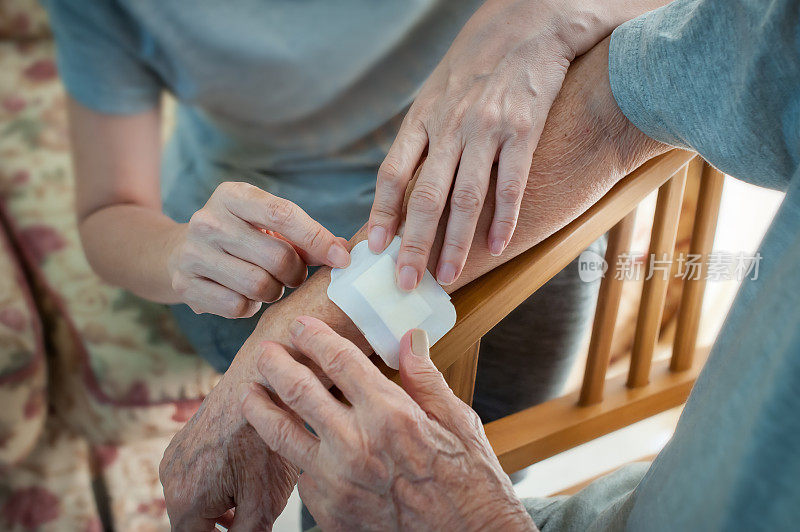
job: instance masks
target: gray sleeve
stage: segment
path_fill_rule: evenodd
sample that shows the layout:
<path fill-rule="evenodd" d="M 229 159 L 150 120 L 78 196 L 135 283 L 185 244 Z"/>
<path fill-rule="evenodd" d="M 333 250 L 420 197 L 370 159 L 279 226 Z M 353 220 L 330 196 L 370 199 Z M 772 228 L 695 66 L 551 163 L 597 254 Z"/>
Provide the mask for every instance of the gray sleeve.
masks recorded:
<path fill-rule="evenodd" d="M 792 0 L 677 0 L 671 4 L 636 18 L 617 28 L 612 35 L 609 57 L 610 79 L 613 93 L 622 111 L 639 129 L 652 138 L 675 146 L 694 149 L 720 170 L 759 185 L 785 190 L 800 161 L 800 2 Z"/>
<path fill-rule="evenodd" d="M 48 12 L 57 47 L 56 58 L 60 76 L 69 94 L 84 106 L 99 112 L 115 114 L 129 114 L 145 111 L 157 105 L 162 87 L 159 77 L 148 67 L 142 56 L 147 53 L 148 41 L 146 35 L 133 19 L 114 2 L 104 1 L 75 2 L 70 0 L 42 0 Z"/>
<path fill-rule="evenodd" d="M 650 462 L 636 462 L 625 466 L 596 480 L 574 495 L 543 498 L 529 498 L 522 501 L 537 527 L 543 532 L 622 530 L 633 504 L 635 489 L 649 468 Z"/>

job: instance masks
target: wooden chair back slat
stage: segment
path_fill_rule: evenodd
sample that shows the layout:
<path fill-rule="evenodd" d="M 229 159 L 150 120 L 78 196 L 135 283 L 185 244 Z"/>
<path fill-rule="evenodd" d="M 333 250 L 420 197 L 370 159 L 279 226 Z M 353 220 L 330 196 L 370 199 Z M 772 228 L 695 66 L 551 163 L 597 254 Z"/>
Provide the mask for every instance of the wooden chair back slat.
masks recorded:
<path fill-rule="evenodd" d="M 670 368 L 673 371 L 684 371 L 691 367 L 697 339 L 703 298 L 706 284 L 707 260 L 713 245 L 721 201 L 725 175 L 707 164 L 701 164 L 702 168 L 700 186 L 691 243 L 689 252 L 693 260 L 697 259 L 699 263 L 697 269 L 685 275 Z"/>
<path fill-rule="evenodd" d="M 609 231 L 605 260 L 608 267 L 607 274 L 601 281 L 587 357 L 585 372 L 579 400 L 579 404 L 585 406 L 598 403 L 602 400 L 607 367 L 609 362 L 613 336 L 621 298 L 624 279 L 614 274 L 614 268 L 620 255 L 629 251 L 636 217 L 636 208 Z"/>
<path fill-rule="evenodd" d="M 648 255 L 645 262 L 645 276 L 631 356 L 631 363 L 627 381 L 627 385 L 632 388 L 643 386 L 648 383 L 653 354 L 658 337 L 667 289 L 669 282 L 678 224 L 688 168 L 685 167 L 659 189 Z"/>

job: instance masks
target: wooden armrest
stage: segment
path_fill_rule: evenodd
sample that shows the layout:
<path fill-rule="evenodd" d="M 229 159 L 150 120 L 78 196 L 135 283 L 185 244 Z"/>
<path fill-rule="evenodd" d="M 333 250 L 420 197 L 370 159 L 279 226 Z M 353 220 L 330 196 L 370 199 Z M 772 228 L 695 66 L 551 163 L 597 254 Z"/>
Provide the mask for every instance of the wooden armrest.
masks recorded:
<path fill-rule="evenodd" d="M 431 357 L 440 370 L 445 370 L 514 309 L 566 266 L 595 240 L 605 233 L 638 205 L 647 195 L 656 190 L 693 158 L 696 153 L 675 149 L 650 160 L 622 180 L 589 209 L 569 224 L 542 242 L 456 291 L 451 297 L 457 312 L 457 324 L 431 349 Z"/>
<path fill-rule="evenodd" d="M 441 371 L 446 370 L 500 321 L 567 265 L 595 240 L 605 233 L 631 211 L 649 194 L 657 189 L 691 160 L 697 154 L 685 150 L 675 149 L 648 161 L 618 183 L 589 209 L 569 224 L 540 243 L 451 294 L 457 313 L 457 321 L 454 327 L 431 348 L 431 358 Z M 384 365 L 377 357 L 372 357 L 384 374 L 395 382 L 400 382 L 397 372 Z"/>

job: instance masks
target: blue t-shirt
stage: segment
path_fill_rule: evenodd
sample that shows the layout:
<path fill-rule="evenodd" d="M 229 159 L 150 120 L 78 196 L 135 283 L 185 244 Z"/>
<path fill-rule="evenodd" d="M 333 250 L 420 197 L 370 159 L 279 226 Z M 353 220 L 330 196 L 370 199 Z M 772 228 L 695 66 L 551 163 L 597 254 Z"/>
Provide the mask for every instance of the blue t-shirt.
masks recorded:
<path fill-rule="evenodd" d="M 45 0 L 56 41 L 59 72 L 69 94 L 84 106 L 103 113 L 138 113 L 156 106 L 163 90 L 171 91 L 179 101 L 176 130 L 166 150 L 161 176 L 165 212 L 182 222 L 205 203 L 218 184 L 228 180 L 245 180 L 298 204 L 337 235 L 348 237 L 368 219 L 377 169 L 392 142 L 408 105 L 481 0 L 303 0 L 266 0 L 177 2 L 160 0 Z"/>

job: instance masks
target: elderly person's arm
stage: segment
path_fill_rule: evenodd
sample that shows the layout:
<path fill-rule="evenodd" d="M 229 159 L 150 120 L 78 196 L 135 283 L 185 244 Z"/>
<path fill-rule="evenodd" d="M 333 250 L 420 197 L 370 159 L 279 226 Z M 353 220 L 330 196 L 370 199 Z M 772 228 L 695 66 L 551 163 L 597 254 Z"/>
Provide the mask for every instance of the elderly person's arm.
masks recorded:
<path fill-rule="evenodd" d="M 301 497 L 323 530 L 492 530 L 519 531 L 536 529 L 494 454 L 476 413 L 454 395 L 430 359 L 427 334 L 419 329 L 408 332 L 401 341 L 400 360 L 401 387 L 386 379 L 355 345 L 340 336 L 318 319 L 302 316 L 290 325 L 292 346 L 317 364 L 347 398 L 351 406 L 341 404 L 306 366 L 296 361 L 280 343 L 264 342 L 257 368 L 275 392 L 254 383 L 243 401 L 242 411 L 267 444 L 304 471 L 298 482 Z M 303 421 L 313 428 L 315 435 L 305 429 Z"/>
<path fill-rule="evenodd" d="M 261 344 L 266 339 L 290 346 L 289 326 L 297 315 L 309 315 L 319 318 L 364 350 L 370 349 L 354 325 L 326 296 L 330 270 L 323 268 L 289 297 L 267 309 L 253 335 L 245 342 L 227 373 L 205 401 L 201 409 L 173 440 L 162 461 L 161 472 L 169 513 L 174 522 L 196 529 L 213 524 L 214 520 L 235 504 L 239 519 L 252 518 L 259 524 L 268 524 L 282 509 L 297 473 L 292 465 L 265 449 L 239 413 L 237 407 L 242 385 L 259 379 L 256 366 Z M 515 235 L 501 257 L 490 254 L 485 238 L 474 238 L 462 276 L 446 290 L 452 291 L 528 249 L 570 222 L 600 198 L 619 180 L 645 161 L 667 149 L 641 133 L 621 114 L 609 90 L 608 71 L 608 43 L 604 42 L 574 63 L 553 106 L 533 160 Z M 478 234 L 485 234 L 491 222 L 492 206 L 490 197 L 478 221 Z M 353 241 L 364 239 L 363 230 Z"/>

